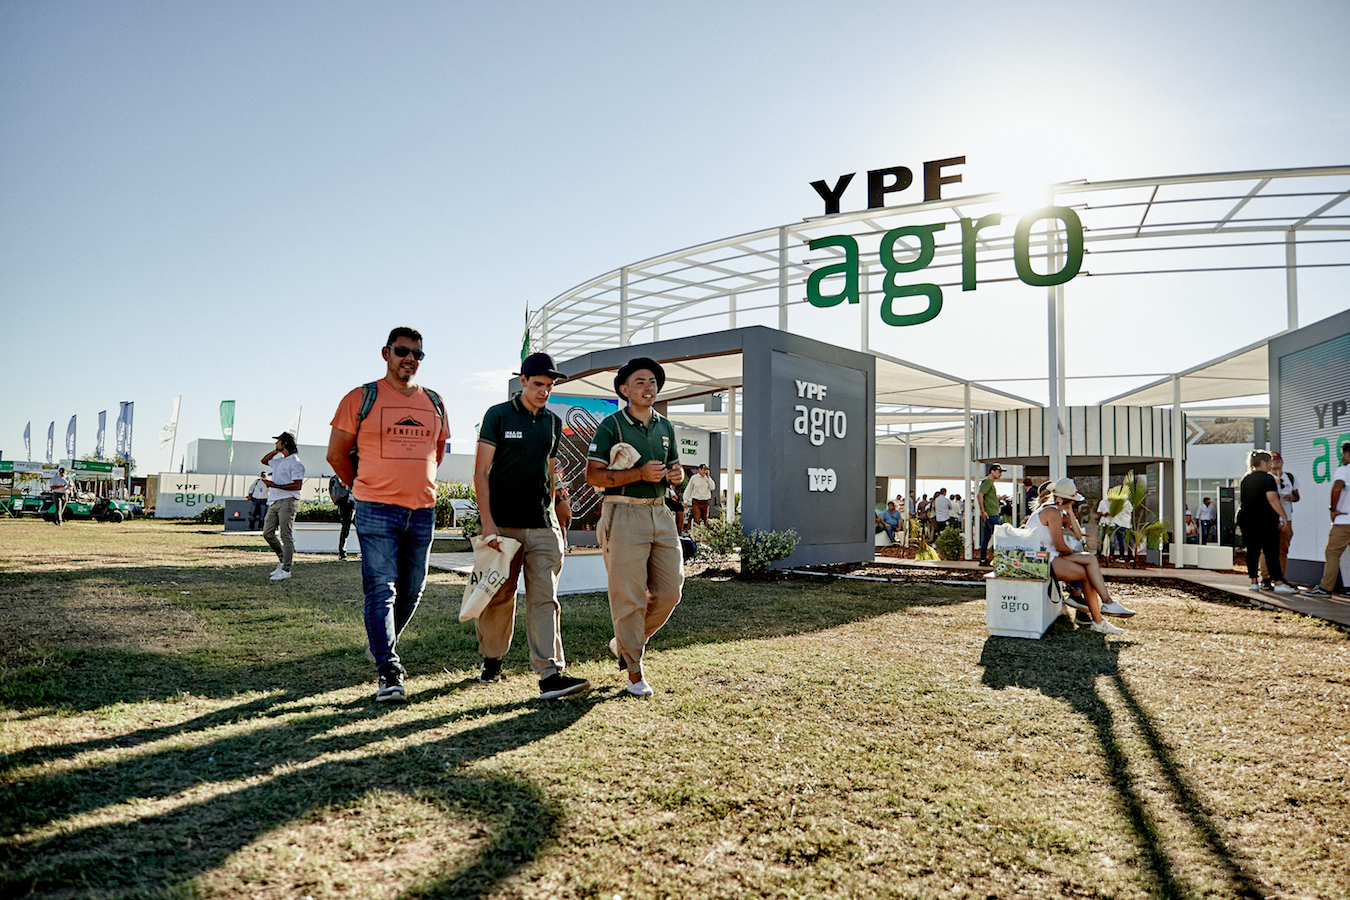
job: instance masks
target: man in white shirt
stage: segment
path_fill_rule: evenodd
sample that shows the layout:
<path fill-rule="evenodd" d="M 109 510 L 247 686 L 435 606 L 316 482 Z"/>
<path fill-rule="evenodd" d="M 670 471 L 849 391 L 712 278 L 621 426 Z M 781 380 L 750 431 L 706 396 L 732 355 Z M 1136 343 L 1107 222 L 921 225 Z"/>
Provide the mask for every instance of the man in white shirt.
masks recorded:
<path fill-rule="evenodd" d="M 251 486 L 247 495 L 251 502 L 251 506 L 248 525 L 250 530 L 257 530 L 262 527 L 265 519 L 269 489 L 265 482 L 267 474 L 264 470 Z"/>
<path fill-rule="evenodd" d="M 1209 543 L 1214 536 L 1217 514 L 1217 508 L 1208 497 L 1204 497 L 1202 505 L 1197 512 L 1196 518 L 1200 526 L 1201 538 L 1201 543 Z"/>
<path fill-rule="evenodd" d="M 1323 575 L 1320 584 L 1303 595 L 1314 597 L 1331 597 L 1334 589 L 1339 571 L 1339 559 L 1350 543 L 1350 490 L 1346 489 L 1350 481 L 1350 442 L 1341 445 L 1340 466 L 1332 476 L 1330 511 L 1331 523 L 1325 551 Z"/>
<path fill-rule="evenodd" d="M 933 503 L 934 537 L 945 529 L 951 516 L 951 503 L 947 495 L 947 488 L 942 488 L 935 497 Z"/>
<path fill-rule="evenodd" d="M 691 517 L 690 524 L 707 524 L 709 506 L 713 495 L 717 488 L 716 484 L 710 476 L 707 464 L 700 464 L 697 472 L 689 481 L 686 487 L 685 495 L 691 500 Z"/>
<path fill-rule="evenodd" d="M 50 479 L 50 491 L 53 496 L 55 515 L 54 524 L 62 525 L 65 517 L 65 510 L 70 491 L 73 486 L 73 481 L 67 476 L 64 467 L 59 467 L 57 474 Z"/>
<path fill-rule="evenodd" d="M 298 450 L 294 437 L 287 431 L 274 438 L 276 447 L 262 458 L 262 463 L 271 467 L 273 471 L 272 479 L 262 479 L 269 489 L 269 503 L 264 526 L 264 538 L 278 556 L 280 562 L 270 575 L 270 580 L 276 581 L 290 579 L 294 552 L 293 528 L 306 469 L 296 455 Z"/>
<path fill-rule="evenodd" d="M 1126 558 L 1127 551 L 1126 540 L 1126 535 L 1132 526 L 1133 504 L 1126 498 L 1120 512 L 1110 520 L 1115 529 L 1115 543 L 1118 554 L 1121 558 Z"/>

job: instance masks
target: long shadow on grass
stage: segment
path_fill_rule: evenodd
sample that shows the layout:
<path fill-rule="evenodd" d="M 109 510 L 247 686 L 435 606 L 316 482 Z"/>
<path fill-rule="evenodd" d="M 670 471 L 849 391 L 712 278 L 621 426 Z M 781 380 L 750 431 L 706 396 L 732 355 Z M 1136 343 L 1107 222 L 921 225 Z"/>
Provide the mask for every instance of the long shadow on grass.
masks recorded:
<path fill-rule="evenodd" d="M 502 879 L 533 859 L 555 834 L 560 815 L 538 787 L 518 777 L 465 774 L 461 768 L 549 737 L 570 727 L 592 708 L 594 700 L 583 698 L 569 702 L 527 703 L 410 719 L 382 708 L 326 713 L 222 738 L 196 747 L 166 749 L 35 780 L 15 790 L 0 819 L 6 838 L 0 840 L 0 895 L 59 893 L 75 884 L 88 891 L 152 895 L 176 893 L 182 884 L 220 867 L 229 856 L 274 830 L 299 823 L 324 810 L 351 808 L 373 792 L 402 793 L 476 825 L 487 838 L 459 848 L 469 861 L 433 873 L 434 881 L 417 885 L 418 896 L 477 897 L 490 893 Z M 23 835 L 85 813 L 106 808 L 123 821 L 46 830 L 42 838 Z M 154 814 L 138 815 L 139 811 L 193 792 L 206 795 Z M 384 740 L 413 740 L 406 748 L 361 754 L 362 750 Z M 377 728 L 335 731 L 363 720 L 375 721 Z M 373 826 L 397 830 L 399 822 L 376 822 Z M 495 721 L 460 729 L 488 715 Z M 419 734 L 435 731 L 435 739 L 415 740 Z"/>
<path fill-rule="evenodd" d="M 1217 817 L 1207 806 L 1119 670 L 1117 657 L 1130 643 L 1107 641 L 1093 633 L 1075 631 L 1057 624 L 1039 641 L 1002 637 L 987 638 L 978 664 L 984 667 L 982 683 L 995 689 L 1015 687 L 1039 691 L 1047 696 L 1064 699 L 1093 725 L 1108 767 L 1108 773 L 1143 854 L 1158 897 L 1191 897 L 1197 892 L 1180 881 L 1156 823 L 1129 772 L 1129 760 L 1116 735 L 1114 715 L 1100 693 L 1098 679 L 1106 677 L 1122 699 L 1135 726 L 1143 736 L 1171 794 L 1175 808 L 1190 820 L 1195 833 L 1224 871 L 1236 896 L 1257 899 L 1263 895 L 1216 825 Z"/>

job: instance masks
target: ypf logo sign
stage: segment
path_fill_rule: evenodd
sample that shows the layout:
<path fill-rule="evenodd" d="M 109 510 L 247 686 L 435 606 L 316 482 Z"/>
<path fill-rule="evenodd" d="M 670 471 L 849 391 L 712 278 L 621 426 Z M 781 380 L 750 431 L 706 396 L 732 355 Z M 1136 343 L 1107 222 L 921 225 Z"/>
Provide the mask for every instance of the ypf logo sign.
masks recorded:
<path fill-rule="evenodd" d="M 834 492 L 837 486 L 837 478 L 834 468 L 825 468 L 807 467 L 808 479 L 808 491 L 813 492 Z"/>

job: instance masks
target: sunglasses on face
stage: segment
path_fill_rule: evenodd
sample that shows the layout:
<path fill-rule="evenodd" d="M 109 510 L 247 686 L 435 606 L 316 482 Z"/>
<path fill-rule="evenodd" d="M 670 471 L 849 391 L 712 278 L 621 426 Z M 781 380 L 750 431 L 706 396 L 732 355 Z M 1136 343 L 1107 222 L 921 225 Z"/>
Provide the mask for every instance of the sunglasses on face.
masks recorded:
<path fill-rule="evenodd" d="M 424 359 L 425 354 L 422 350 L 400 345 L 400 346 L 387 345 L 387 348 L 396 356 L 400 358 L 406 357 L 411 354 L 414 360 L 419 362 Z"/>

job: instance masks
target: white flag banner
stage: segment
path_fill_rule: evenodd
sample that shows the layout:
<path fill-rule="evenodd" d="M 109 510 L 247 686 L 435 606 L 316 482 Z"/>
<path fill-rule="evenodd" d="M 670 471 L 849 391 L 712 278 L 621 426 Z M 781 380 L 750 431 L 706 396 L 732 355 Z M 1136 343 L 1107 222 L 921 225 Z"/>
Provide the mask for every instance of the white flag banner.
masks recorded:
<path fill-rule="evenodd" d="M 161 428 L 158 438 L 158 442 L 160 448 L 171 443 L 175 438 L 178 425 L 181 401 L 181 395 L 177 395 L 173 401 L 173 408 L 171 416 L 167 423 Z"/>
<path fill-rule="evenodd" d="M 289 424 L 286 429 L 293 437 L 298 446 L 300 440 L 300 428 L 303 406 L 301 406 Z"/>

